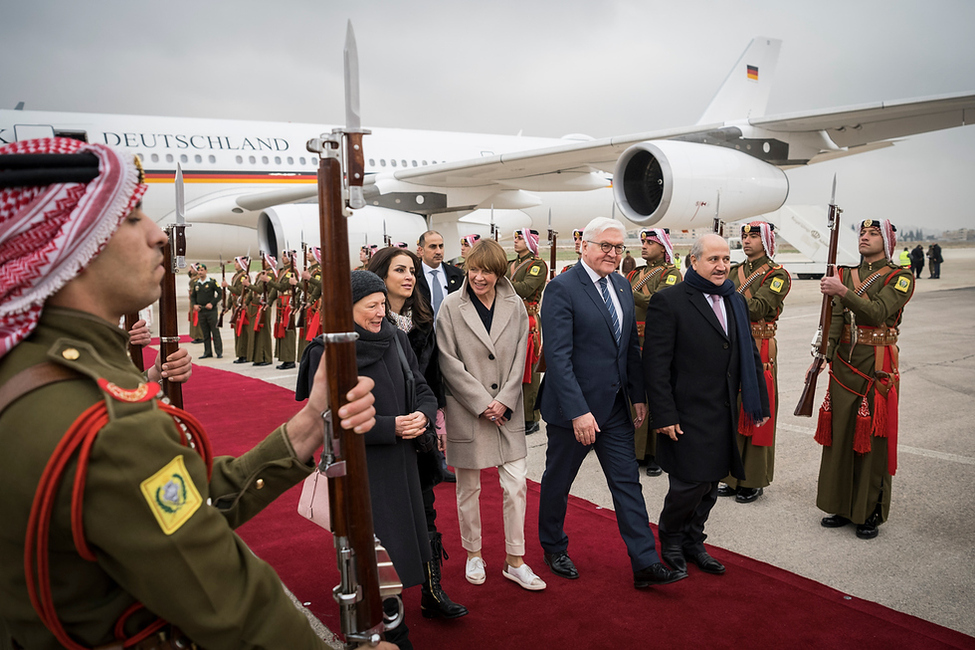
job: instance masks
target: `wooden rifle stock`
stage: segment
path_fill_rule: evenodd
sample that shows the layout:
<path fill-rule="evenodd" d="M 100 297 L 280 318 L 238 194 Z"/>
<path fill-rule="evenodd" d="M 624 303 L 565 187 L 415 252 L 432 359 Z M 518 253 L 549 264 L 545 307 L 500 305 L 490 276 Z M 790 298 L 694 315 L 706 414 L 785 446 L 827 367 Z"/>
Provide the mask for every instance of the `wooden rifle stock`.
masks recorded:
<path fill-rule="evenodd" d="M 550 255 L 549 276 L 549 280 L 555 279 L 555 272 L 557 260 L 557 237 L 558 233 L 550 228 L 548 232 L 550 241 Z"/>
<path fill-rule="evenodd" d="M 226 282 L 225 265 L 222 261 L 222 257 L 220 258 L 221 272 L 221 292 L 222 296 L 221 309 L 218 319 L 217 327 L 222 329 L 223 325 L 224 315 L 228 310 L 227 303 L 227 289 L 222 286 Z"/>
<path fill-rule="evenodd" d="M 814 409 L 816 386 L 819 374 L 825 362 L 829 343 L 829 331 L 832 318 L 832 296 L 823 294 L 820 319 L 818 329 L 812 341 L 812 352 L 814 359 L 813 365 L 806 374 L 804 387 L 794 412 L 794 416 L 811 417 Z M 830 237 L 827 264 L 825 275 L 829 277 L 836 274 L 836 261 L 838 245 L 839 225 L 839 217 L 842 210 L 835 204 L 835 200 L 830 204 L 828 225 L 830 229 Z M 834 197 L 835 195 L 835 178 L 834 180 Z"/>
<path fill-rule="evenodd" d="M 177 300 L 175 284 L 175 265 L 177 256 L 185 255 L 185 235 L 184 226 L 174 225 L 167 228 L 168 242 L 165 247 L 165 267 L 166 271 L 161 284 L 162 291 L 160 299 L 160 317 L 159 321 L 160 331 L 160 354 L 162 363 L 179 348 L 179 340 L 177 310 Z M 171 404 L 180 409 L 183 405 L 181 385 L 163 378 L 162 387 Z"/>
<path fill-rule="evenodd" d="M 142 346 L 132 344 L 130 340 L 128 347 L 128 352 L 134 364 L 140 372 L 144 372 L 145 368 L 143 350 Z M 139 313 L 130 313 L 124 315 L 124 327 L 127 334 L 139 319 Z"/>

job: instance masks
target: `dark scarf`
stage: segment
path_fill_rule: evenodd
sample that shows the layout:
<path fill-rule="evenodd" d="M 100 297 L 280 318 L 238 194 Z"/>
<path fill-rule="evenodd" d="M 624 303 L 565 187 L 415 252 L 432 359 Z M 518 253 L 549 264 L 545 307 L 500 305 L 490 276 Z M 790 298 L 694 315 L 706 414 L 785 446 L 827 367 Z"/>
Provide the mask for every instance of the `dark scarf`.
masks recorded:
<path fill-rule="evenodd" d="M 752 362 L 754 342 L 750 334 L 751 330 L 746 300 L 736 290 L 731 279 L 726 279 L 722 285 L 718 286 L 698 275 L 693 268 L 688 268 L 683 279 L 690 287 L 703 293 L 718 295 L 729 299 L 736 328 L 740 360 L 740 380 L 743 410 L 746 418 L 750 418 L 756 422 L 764 418 L 759 390 L 759 375 Z"/>
<path fill-rule="evenodd" d="M 367 330 L 355 323 L 355 330 L 359 337 L 356 343 L 356 354 L 357 366 L 360 370 L 379 361 L 383 357 L 390 345 L 397 330 L 395 325 L 387 319 L 383 319 L 380 331 L 376 333 Z"/>

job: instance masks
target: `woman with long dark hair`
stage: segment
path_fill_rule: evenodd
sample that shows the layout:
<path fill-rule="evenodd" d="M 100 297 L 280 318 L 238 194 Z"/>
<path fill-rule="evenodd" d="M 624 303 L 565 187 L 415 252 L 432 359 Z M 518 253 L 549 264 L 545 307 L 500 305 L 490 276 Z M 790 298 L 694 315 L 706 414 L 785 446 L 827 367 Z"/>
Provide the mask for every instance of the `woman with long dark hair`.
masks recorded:
<path fill-rule="evenodd" d="M 440 372 L 432 308 L 417 288 L 417 283 L 423 281 L 420 258 L 410 251 L 393 247 L 388 247 L 377 251 L 370 262 L 370 270 L 383 279 L 387 290 L 387 316 L 399 330 L 405 332 L 418 362 L 419 370 L 436 397 L 439 409 L 446 405 Z M 417 458 L 432 558 L 425 568 L 425 580 L 422 586 L 421 611 L 425 617 L 457 618 L 469 613 L 465 606 L 452 602 L 441 586 L 441 565 L 445 556 L 441 534 L 437 531 L 434 486 L 442 481 L 440 452 L 436 449 L 418 451 Z M 444 439 L 438 435 L 437 440 L 442 453 Z"/>

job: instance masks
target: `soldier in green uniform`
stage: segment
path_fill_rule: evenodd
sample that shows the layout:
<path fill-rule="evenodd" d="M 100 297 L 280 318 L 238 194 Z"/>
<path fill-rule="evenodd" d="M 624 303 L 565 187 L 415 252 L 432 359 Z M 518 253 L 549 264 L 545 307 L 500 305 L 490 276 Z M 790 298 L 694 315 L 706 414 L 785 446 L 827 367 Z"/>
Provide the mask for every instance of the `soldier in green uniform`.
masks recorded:
<path fill-rule="evenodd" d="M 461 257 L 454 263 L 454 266 L 464 271 L 464 264 L 466 259 L 469 254 L 471 249 L 482 237 L 478 234 L 472 234 L 460 238 Z"/>
<path fill-rule="evenodd" d="M 861 223 L 858 247 L 862 258 L 859 267 L 839 267 L 837 275 L 821 279 L 821 293 L 834 297 L 827 355 L 830 362 L 829 390 L 819 415 L 816 438 L 823 448 L 818 484 L 817 507 L 830 514 L 821 521 L 822 526 L 832 529 L 855 523 L 857 538 L 870 539 L 877 537 L 879 525 L 887 520 L 890 506 L 892 477 L 896 470 L 896 458 L 899 379 L 897 337 L 903 309 L 915 290 L 911 269 L 900 267 L 893 259 L 896 243 L 896 228 L 887 220 L 866 220 Z"/>
<path fill-rule="evenodd" d="M 235 274 L 229 284 L 225 281 L 222 282 L 222 287 L 231 293 L 233 297 L 231 324 L 234 329 L 235 343 L 235 364 L 247 363 L 253 330 L 251 321 L 249 317 L 248 298 L 246 287 L 250 284 L 249 267 L 250 261 L 248 256 L 240 256 L 235 258 Z"/>
<path fill-rule="evenodd" d="M 577 257 L 577 261 L 564 266 L 560 272 L 560 274 L 565 272 L 576 264 L 581 256 L 581 247 L 583 234 L 583 230 L 579 229 L 574 229 L 572 234 L 574 242 L 575 250 Z"/>
<path fill-rule="evenodd" d="M 302 326 L 299 331 L 297 353 L 296 359 L 300 360 L 308 343 L 320 333 L 321 329 L 319 310 L 319 301 L 322 295 L 321 274 L 321 253 L 319 247 L 309 247 L 305 254 L 307 268 L 301 273 L 304 311 L 302 319 Z"/>
<path fill-rule="evenodd" d="M 0 648 L 48 649 L 70 647 L 188 648 L 191 642 L 206 648 L 327 648 L 288 597 L 273 569 L 251 553 L 232 530 L 313 471 L 312 454 L 322 441 L 320 411 L 327 408 L 326 372 L 319 373 L 309 404 L 240 459 L 210 456 L 202 429 L 182 419 L 194 434 L 192 444 L 174 419 L 183 411 L 158 403 L 159 384 L 146 381 L 127 356 L 128 335 L 116 325 L 123 314 L 137 311 L 159 299 L 165 234 L 139 207 L 146 186 L 134 156 L 100 145 L 59 138 L 12 143 L 0 148 L 0 256 L 17 264 L 0 267 L 0 467 L 7 482 L 0 494 L 4 522 L 0 535 Z M 351 410 L 338 414 L 363 433 L 374 423 L 369 381 L 355 388 Z M 73 454 L 67 442 L 90 440 L 90 454 Z M 188 374 L 188 367 L 169 358 L 161 371 Z M 23 153 L 56 155 L 26 160 Z M 12 267 L 33 269 L 31 274 L 12 272 Z"/>
<path fill-rule="evenodd" d="M 295 327 L 296 314 L 294 312 L 298 307 L 298 273 L 294 263 L 296 251 L 285 251 L 281 252 L 283 269 L 279 272 L 277 279 L 270 283 L 277 296 L 276 304 L 277 306 L 274 329 L 275 347 L 275 355 L 282 363 L 275 368 L 282 370 L 295 368 L 297 333 Z"/>
<path fill-rule="evenodd" d="M 198 268 L 198 264 L 189 264 L 187 268 L 188 284 L 188 289 L 190 300 L 190 310 L 188 314 L 189 328 L 189 335 L 193 343 L 201 343 L 204 339 L 202 326 L 199 321 L 199 315 L 197 311 L 193 309 L 192 296 L 193 288 L 199 276 Z"/>
<path fill-rule="evenodd" d="M 215 352 L 217 358 L 222 358 L 223 345 L 221 335 L 217 326 L 218 314 L 218 308 L 223 296 L 223 291 L 218 285 L 214 278 L 207 278 L 207 268 L 205 264 L 198 262 L 197 267 L 198 271 L 197 280 L 191 284 L 190 302 L 192 309 L 196 312 L 201 329 L 204 346 L 204 354 L 199 358 L 211 358 Z"/>
<path fill-rule="evenodd" d="M 673 250 L 669 235 L 669 228 L 651 228 L 640 231 L 642 257 L 647 265 L 636 268 L 626 276 L 633 290 L 637 328 L 641 350 L 644 342 L 646 313 L 650 298 L 658 290 L 679 283 L 682 279 L 681 274 L 673 264 Z M 646 462 L 646 476 L 654 477 L 662 474 L 662 468 L 655 462 L 656 448 L 656 433 L 649 430 L 649 417 L 635 431 L 635 451 L 637 460 Z"/>
<path fill-rule="evenodd" d="M 262 254 L 262 261 L 263 267 L 256 277 L 254 283 L 244 282 L 248 292 L 248 315 L 253 325 L 253 331 L 248 358 L 252 361 L 254 366 L 266 366 L 272 363 L 273 355 L 271 321 L 271 312 L 276 295 L 271 283 L 276 277 L 276 261 L 272 255 Z"/>
<path fill-rule="evenodd" d="M 748 423 L 740 416 L 737 441 L 745 472 L 745 478 L 741 481 L 729 475 L 718 489 L 718 496 L 734 496 L 737 503 L 749 503 L 756 500 L 773 480 L 775 431 L 778 407 L 776 322 L 782 311 L 784 300 L 791 288 L 791 279 L 788 270 L 772 261 L 775 251 L 774 224 L 757 221 L 741 226 L 741 244 L 747 261 L 732 266 L 729 275 L 738 292 L 744 296 L 748 307 L 752 333 L 762 361 L 769 398 L 771 416 L 760 428 Z"/>
<path fill-rule="evenodd" d="M 509 263 L 508 276 L 517 294 L 522 298 L 529 317 L 529 334 L 525 373 L 523 379 L 524 410 L 526 435 L 539 431 L 539 416 L 534 407 L 540 381 L 540 374 L 537 368 L 541 352 L 541 337 L 538 319 L 540 299 L 548 276 L 547 264 L 538 256 L 539 235 L 537 230 L 525 228 L 514 232 L 514 250 L 517 257 Z"/>

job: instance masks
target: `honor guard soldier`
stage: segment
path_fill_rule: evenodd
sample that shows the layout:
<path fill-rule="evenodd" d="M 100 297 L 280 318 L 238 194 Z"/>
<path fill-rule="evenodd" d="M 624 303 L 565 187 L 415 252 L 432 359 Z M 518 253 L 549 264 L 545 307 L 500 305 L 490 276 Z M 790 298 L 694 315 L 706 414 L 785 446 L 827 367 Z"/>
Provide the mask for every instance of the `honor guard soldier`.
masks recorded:
<path fill-rule="evenodd" d="M 303 325 L 299 332 L 297 354 L 296 358 L 300 360 L 308 343 L 312 340 L 321 332 L 320 309 L 319 302 L 322 294 L 321 271 L 321 251 L 319 247 L 310 246 L 305 254 L 308 267 L 301 273 L 304 297 L 303 302 L 304 306 Z"/>
<path fill-rule="evenodd" d="M 541 353 L 541 336 L 538 318 L 541 296 L 547 280 L 548 270 L 546 263 L 538 256 L 539 235 L 537 230 L 525 228 L 514 232 L 514 250 L 517 257 L 509 263 L 508 276 L 518 295 L 522 298 L 529 317 L 528 351 L 523 384 L 524 408 L 526 435 L 539 431 L 539 417 L 535 408 L 535 404 L 540 378 L 537 368 Z"/>
<path fill-rule="evenodd" d="M 577 261 L 564 266 L 560 272 L 560 274 L 565 272 L 576 264 L 581 256 L 581 247 L 583 234 L 583 230 L 579 229 L 574 229 L 572 233 L 573 237 L 575 250 L 577 257 Z"/>
<path fill-rule="evenodd" d="M 254 283 L 247 287 L 250 302 L 248 306 L 248 314 L 253 324 L 253 330 L 249 358 L 255 366 L 266 366 L 271 364 L 273 358 L 271 322 L 271 309 L 276 295 L 270 283 L 276 279 L 276 268 L 277 262 L 274 257 L 268 254 L 262 254 L 262 260 L 263 268 L 258 274 Z"/>
<path fill-rule="evenodd" d="M 374 245 L 365 245 L 361 247 L 359 255 L 360 265 L 353 270 L 367 270 L 370 262 L 375 253 L 379 249 L 378 245 L 372 244 Z"/>
<path fill-rule="evenodd" d="M 641 248 L 641 255 L 647 264 L 635 269 L 626 276 L 633 290 L 639 343 L 642 350 L 645 336 L 646 314 L 650 298 L 658 290 L 679 283 L 682 279 L 681 272 L 673 265 L 673 249 L 669 236 L 669 228 L 655 228 L 640 230 Z M 654 477 L 662 474 L 662 470 L 655 461 L 656 447 L 656 434 L 649 431 L 649 418 L 635 429 L 635 450 L 637 461 L 646 461 L 646 476 Z"/>
<path fill-rule="evenodd" d="M 472 234 L 460 238 L 460 242 L 461 256 L 454 265 L 459 269 L 464 270 L 464 264 L 466 259 L 469 254 L 471 249 L 482 237 L 478 234 Z"/>
<path fill-rule="evenodd" d="M 231 293 L 234 302 L 232 310 L 231 324 L 234 330 L 236 359 L 233 363 L 238 364 L 247 362 L 251 343 L 252 327 L 248 314 L 248 294 L 247 287 L 250 283 L 249 269 L 250 259 L 246 256 L 239 256 L 234 259 L 235 267 L 235 273 L 230 283 L 223 282 L 223 288 Z"/>
<path fill-rule="evenodd" d="M 297 335 L 294 323 L 295 317 L 294 311 L 297 307 L 298 283 L 298 274 L 294 266 L 294 262 L 297 252 L 292 250 L 286 250 L 281 252 L 282 263 L 283 267 L 276 279 L 270 281 L 270 285 L 276 295 L 276 311 L 273 335 L 275 342 L 275 355 L 282 363 L 275 367 L 280 370 L 292 369 L 296 367 L 296 343 Z"/>
<path fill-rule="evenodd" d="M 313 471 L 312 455 L 322 442 L 321 412 L 329 407 L 325 371 L 321 372 L 308 405 L 242 457 L 212 456 L 205 431 L 187 412 L 160 401 L 160 387 L 138 371 L 127 354 L 128 335 L 116 325 L 123 314 L 138 311 L 160 298 L 166 235 L 139 207 L 146 188 L 136 156 L 101 145 L 56 138 L 15 142 L 0 148 L 0 295 L 0 471 L 6 480 L 0 502 L 4 516 L 0 539 L 0 648 L 265 648 L 321 650 L 328 648 L 288 597 L 274 570 L 248 550 L 233 530 Z M 368 381 L 354 388 L 344 427 L 370 430 L 374 414 Z M 173 353 L 162 368 L 172 382 L 188 371 Z"/>
<path fill-rule="evenodd" d="M 188 288 L 188 294 L 190 298 L 190 310 L 188 314 L 189 328 L 189 334 L 192 343 L 201 343 L 204 339 L 202 326 L 199 321 L 199 313 L 193 308 L 192 297 L 193 289 L 196 282 L 199 277 L 198 264 L 187 264 Z"/>
<path fill-rule="evenodd" d="M 747 303 L 752 334 L 759 352 L 763 366 L 771 413 L 771 417 L 760 427 L 746 424 L 744 417 L 739 417 L 738 446 L 744 467 L 745 479 L 740 481 L 732 476 L 726 477 L 718 492 L 718 496 L 734 496 L 737 503 L 749 503 L 756 500 L 773 479 L 775 430 L 778 411 L 776 322 L 782 311 L 784 300 L 791 288 L 791 279 L 787 269 L 774 263 L 775 243 L 774 224 L 756 221 L 742 226 L 741 231 L 742 248 L 747 260 L 730 268 L 729 276 L 739 294 L 743 295 Z"/>
<path fill-rule="evenodd" d="M 904 307 L 914 292 L 914 279 L 910 270 L 895 263 L 896 229 L 888 220 L 866 220 L 861 223 L 858 247 L 862 259 L 859 267 L 839 267 L 837 275 L 821 279 L 821 293 L 834 297 L 827 355 L 830 365 L 829 389 L 820 412 L 815 438 L 823 447 L 818 485 L 817 508 L 831 514 L 821 520 L 822 526 L 832 529 L 855 523 L 857 537 L 870 540 L 878 535 L 878 526 L 887 520 L 890 506 L 892 477 L 896 470 L 899 377 L 897 340 Z"/>
<path fill-rule="evenodd" d="M 217 326 L 218 314 L 218 308 L 223 297 L 223 291 L 218 285 L 215 279 L 208 278 L 206 265 L 198 262 L 197 267 L 198 272 L 196 281 L 191 283 L 190 303 L 192 308 L 197 315 L 202 333 L 202 340 L 204 344 L 204 353 L 200 358 L 211 358 L 215 352 L 217 358 L 222 358 L 223 345 L 220 331 Z"/>

